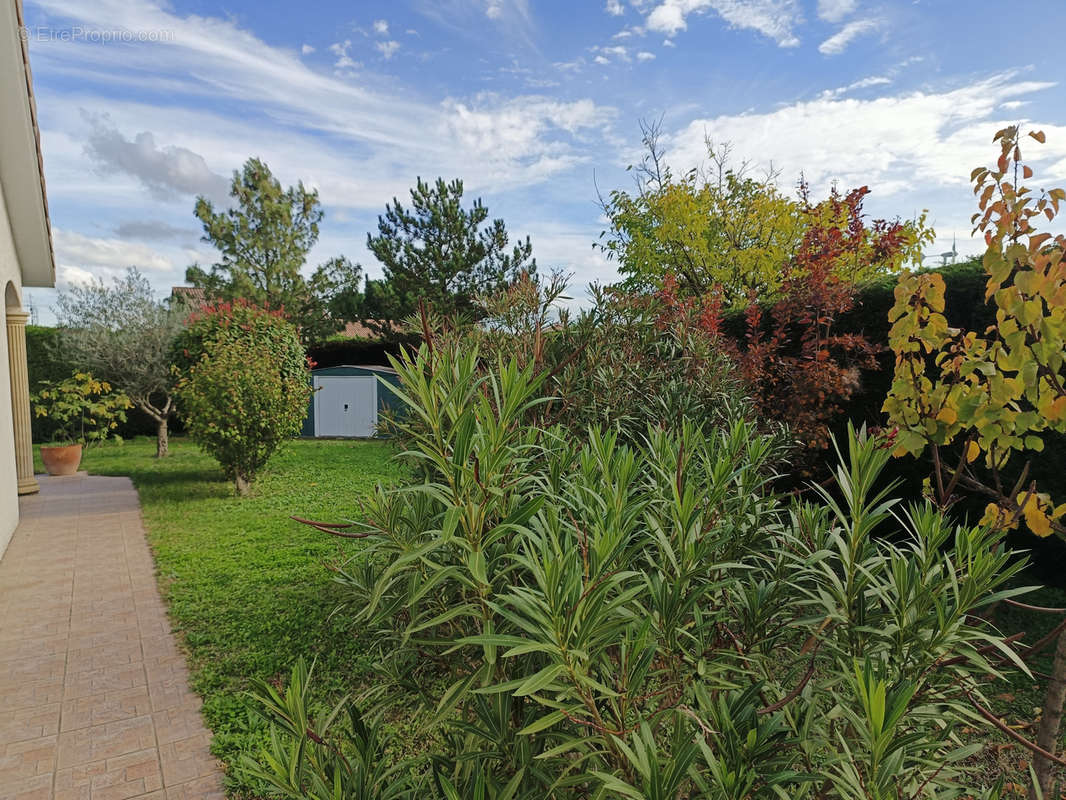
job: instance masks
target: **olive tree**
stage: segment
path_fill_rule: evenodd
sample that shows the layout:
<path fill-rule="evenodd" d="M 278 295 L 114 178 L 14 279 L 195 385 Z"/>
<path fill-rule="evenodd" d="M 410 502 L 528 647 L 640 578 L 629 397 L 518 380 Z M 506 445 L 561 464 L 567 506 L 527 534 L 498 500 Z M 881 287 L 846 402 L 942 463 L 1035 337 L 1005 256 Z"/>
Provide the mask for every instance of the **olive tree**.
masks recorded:
<path fill-rule="evenodd" d="M 133 404 L 157 424 L 157 457 L 165 457 L 168 452 L 168 424 L 174 410 L 174 383 L 170 359 L 172 343 L 183 326 L 183 314 L 157 298 L 148 280 L 133 266 L 110 285 L 98 280 L 60 292 L 55 310 L 62 333 L 62 345 L 79 367 L 107 381 L 129 397 Z"/>

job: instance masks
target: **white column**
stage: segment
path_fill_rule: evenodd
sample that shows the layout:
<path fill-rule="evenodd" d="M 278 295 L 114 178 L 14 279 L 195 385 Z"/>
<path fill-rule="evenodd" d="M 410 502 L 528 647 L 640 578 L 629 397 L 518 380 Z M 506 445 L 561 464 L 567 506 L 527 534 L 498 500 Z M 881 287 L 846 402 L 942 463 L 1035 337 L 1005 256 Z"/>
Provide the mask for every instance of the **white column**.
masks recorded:
<path fill-rule="evenodd" d="M 18 309 L 6 308 L 6 327 L 10 376 L 18 495 L 37 493 L 40 487 L 34 476 L 29 391 L 25 329 L 30 313 Z"/>

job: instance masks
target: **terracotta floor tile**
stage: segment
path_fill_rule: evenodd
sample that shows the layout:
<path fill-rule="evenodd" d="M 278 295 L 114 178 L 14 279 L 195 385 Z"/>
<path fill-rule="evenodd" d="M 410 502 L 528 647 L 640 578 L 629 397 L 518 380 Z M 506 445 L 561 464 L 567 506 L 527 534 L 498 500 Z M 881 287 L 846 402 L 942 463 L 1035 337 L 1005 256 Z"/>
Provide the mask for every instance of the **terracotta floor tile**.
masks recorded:
<path fill-rule="evenodd" d="M 0 782 L 0 800 L 50 800 L 52 796 L 52 774 L 46 774 L 23 779 Z"/>
<path fill-rule="evenodd" d="M 29 739 L 37 739 L 57 734 L 59 729 L 60 703 L 51 703 L 46 705 L 25 707 L 17 710 L 5 710 L 0 717 L 0 746 Z"/>
<path fill-rule="evenodd" d="M 201 700 L 189 689 L 187 664 L 174 638 L 156 585 L 154 564 L 144 536 L 136 493 L 128 479 L 79 476 L 71 478 L 41 478 L 41 494 L 20 498 L 22 520 L 0 564 L 0 796 L 0 800 L 223 800 L 221 771 L 209 751 L 210 738 L 200 714 Z"/>
<path fill-rule="evenodd" d="M 139 686 L 105 693 L 94 693 L 86 696 L 64 701 L 62 704 L 61 731 L 69 731 L 150 714 L 151 708 L 147 686 Z"/>
<path fill-rule="evenodd" d="M 150 716 L 142 716 L 60 733 L 58 746 L 57 767 L 62 768 L 125 755 L 154 746 L 155 740 L 153 724 Z"/>
<path fill-rule="evenodd" d="M 166 793 L 166 800 L 225 800 L 225 794 L 220 776 L 206 776 L 198 779 L 167 788 Z"/>
<path fill-rule="evenodd" d="M 159 751 L 165 785 L 172 786 L 216 774 L 218 768 L 217 761 L 209 752 L 210 734 L 204 732 L 191 737 L 159 746 Z"/>

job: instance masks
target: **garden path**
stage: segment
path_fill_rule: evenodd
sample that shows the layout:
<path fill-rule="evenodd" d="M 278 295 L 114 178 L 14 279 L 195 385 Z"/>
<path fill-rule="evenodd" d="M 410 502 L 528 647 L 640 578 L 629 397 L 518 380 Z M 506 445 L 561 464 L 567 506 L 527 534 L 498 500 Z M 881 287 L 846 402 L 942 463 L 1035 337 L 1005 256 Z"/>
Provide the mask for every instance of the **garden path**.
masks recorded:
<path fill-rule="evenodd" d="M 145 538 L 137 495 L 129 479 L 80 475 L 67 478 L 41 478 L 41 493 L 20 499 L 22 520 L 0 564 L 0 800 L 124 800 L 129 797 L 162 800 L 223 800 L 221 770 L 209 752 L 210 736 L 200 715 L 200 699 L 190 690 L 185 659 L 175 640 L 156 583 L 154 562 Z"/>

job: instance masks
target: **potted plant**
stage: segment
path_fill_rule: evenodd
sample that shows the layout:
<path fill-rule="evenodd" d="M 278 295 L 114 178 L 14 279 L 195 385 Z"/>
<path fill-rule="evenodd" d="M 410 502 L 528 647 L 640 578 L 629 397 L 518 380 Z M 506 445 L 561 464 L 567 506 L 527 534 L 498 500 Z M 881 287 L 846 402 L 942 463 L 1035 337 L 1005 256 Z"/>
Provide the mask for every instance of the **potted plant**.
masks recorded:
<path fill-rule="evenodd" d="M 112 392 L 110 384 L 96 379 L 90 374 L 76 371 L 71 377 L 61 381 L 42 381 L 40 390 L 31 398 L 36 416 L 50 419 L 56 426 L 52 442 L 40 446 L 41 458 L 49 475 L 74 475 L 82 458 L 83 446 L 106 439 L 126 417 L 126 410 L 133 405 L 125 394 Z"/>

